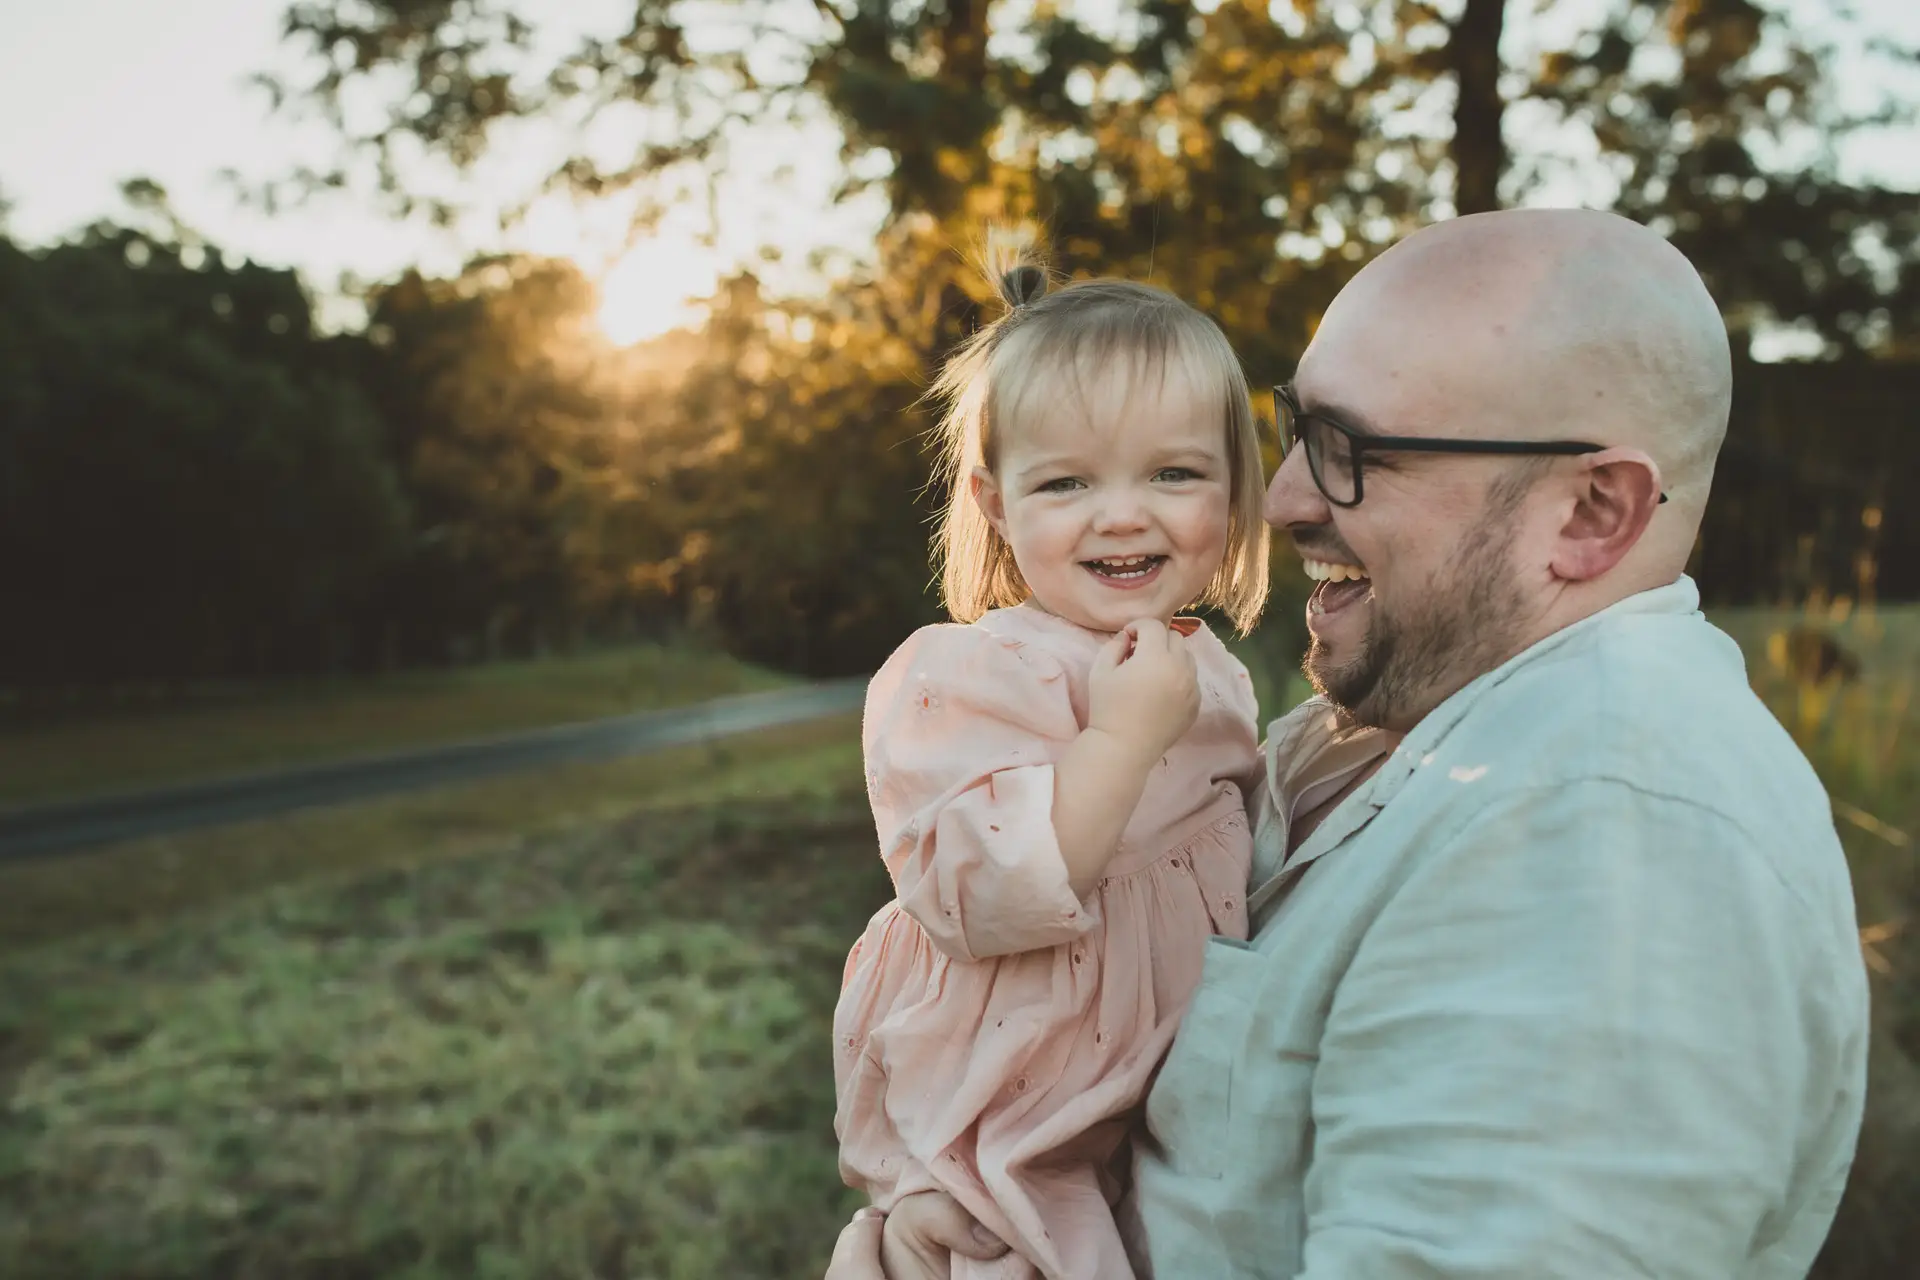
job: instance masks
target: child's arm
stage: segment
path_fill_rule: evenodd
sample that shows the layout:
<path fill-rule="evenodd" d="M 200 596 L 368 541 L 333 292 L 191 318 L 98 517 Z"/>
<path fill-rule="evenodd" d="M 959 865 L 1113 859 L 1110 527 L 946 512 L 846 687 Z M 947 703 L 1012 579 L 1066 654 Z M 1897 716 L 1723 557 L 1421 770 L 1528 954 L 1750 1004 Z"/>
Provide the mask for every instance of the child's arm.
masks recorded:
<path fill-rule="evenodd" d="M 1152 768 L 1197 712 L 1197 684 L 1188 655 L 1149 624 L 1139 639 L 1118 639 L 1092 671 L 1090 721 L 1084 727 L 1076 715 L 1061 670 L 1045 655 L 1020 656 L 1018 645 L 968 626 L 935 626 L 916 633 L 883 667 L 870 685 L 863 740 L 876 825 L 900 906 L 923 926 L 935 947 L 956 960 L 971 961 L 1058 945 L 1087 931 L 1094 918 L 1082 907 L 1110 860 Z"/>
<path fill-rule="evenodd" d="M 1158 764 L 1159 755 L 1147 755 L 1141 744 L 1091 726 L 1082 732 L 1055 764 L 1052 819 L 1069 882 L 1076 897 L 1085 899 L 1101 878 L 1136 807 L 1151 769 Z"/>
<path fill-rule="evenodd" d="M 1053 825 L 1074 895 L 1083 899 L 1093 890 L 1115 853 L 1153 767 L 1194 723 L 1200 705 L 1195 664 L 1183 638 L 1151 620 L 1117 634 L 1096 660 L 1090 678 L 1090 722 L 1055 764 Z"/>

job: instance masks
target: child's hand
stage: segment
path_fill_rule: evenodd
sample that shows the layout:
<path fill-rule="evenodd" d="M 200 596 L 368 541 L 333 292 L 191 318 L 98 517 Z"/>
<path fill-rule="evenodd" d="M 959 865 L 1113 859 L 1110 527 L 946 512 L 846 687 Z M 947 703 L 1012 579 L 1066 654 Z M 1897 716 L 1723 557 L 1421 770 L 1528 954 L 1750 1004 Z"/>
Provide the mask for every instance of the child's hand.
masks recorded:
<path fill-rule="evenodd" d="M 1088 726 L 1139 746 L 1149 761 L 1164 755 L 1192 726 L 1199 712 L 1198 683 L 1194 660 L 1184 638 L 1156 619 L 1144 619 L 1129 625 L 1104 647 L 1092 666 L 1089 684 L 1090 710 Z"/>

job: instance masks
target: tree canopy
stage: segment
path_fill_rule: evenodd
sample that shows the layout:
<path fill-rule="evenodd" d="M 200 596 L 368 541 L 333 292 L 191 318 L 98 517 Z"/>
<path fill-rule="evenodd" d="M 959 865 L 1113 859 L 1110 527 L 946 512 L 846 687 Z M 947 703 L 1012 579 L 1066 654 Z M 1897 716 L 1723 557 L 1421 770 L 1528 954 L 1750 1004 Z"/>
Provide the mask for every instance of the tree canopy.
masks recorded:
<path fill-rule="evenodd" d="M 1768 322 L 1806 327 L 1831 353 L 1873 351 L 1917 323 L 1913 263 L 1920 216 L 1910 193 L 1839 179 L 1835 143 L 1850 129 L 1897 114 L 1893 104 L 1843 111 L 1833 82 L 1834 34 L 1794 21 L 1787 5 L 1749 0 L 1595 0 L 1583 21 L 1503 0 L 1116 0 L 1103 4 L 963 0 L 738 0 L 731 5 L 638 0 L 629 29 L 542 62 L 515 7 L 499 0 L 369 0 L 349 6 L 306 3 L 288 11 L 287 34 L 328 56 L 320 75 L 282 90 L 334 114 L 351 154 L 375 157 L 390 192 L 414 197 L 396 156 L 414 146 L 461 165 L 480 157 L 503 122 L 530 112 L 642 120 L 631 146 L 566 157 L 555 178 L 593 195 L 637 187 L 658 195 L 713 177 L 746 137 L 825 117 L 843 137 L 847 197 L 882 192 L 888 233 L 872 266 L 881 275 L 938 265 L 903 240 L 966 245 L 985 219 L 1036 215 L 1050 224 L 1064 260 L 1081 269 L 1156 278 L 1213 310 L 1254 360 L 1296 353 L 1328 296 L 1359 262 L 1425 220 L 1518 202 L 1562 187 L 1664 229 L 1700 267 L 1741 333 Z M 341 105 L 356 90 L 388 104 L 372 129 L 348 129 Z"/>

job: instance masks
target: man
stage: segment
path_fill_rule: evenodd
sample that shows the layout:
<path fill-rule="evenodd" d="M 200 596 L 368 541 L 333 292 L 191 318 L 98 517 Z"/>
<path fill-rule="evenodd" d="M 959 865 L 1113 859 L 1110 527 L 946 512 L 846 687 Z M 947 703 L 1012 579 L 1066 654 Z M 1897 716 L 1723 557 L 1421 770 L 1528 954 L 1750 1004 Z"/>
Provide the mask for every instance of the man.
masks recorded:
<path fill-rule="evenodd" d="M 1685 259 L 1655 234 L 1611 214 L 1513 210 L 1424 229 L 1367 266 L 1334 301 L 1279 404 L 1285 456 L 1268 492 L 1268 521 L 1289 533 L 1314 577 L 1307 670 L 1322 696 L 1272 726 L 1247 945 L 1214 940 L 1200 988 L 1148 1102 L 1131 1197 L 1120 1209 L 1141 1272 L 1169 1280 L 1204 1277 L 1753 1280 L 1805 1275 L 1833 1218 L 1860 1126 L 1867 1032 L 1866 987 L 1847 870 L 1818 779 L 1747 687 L 1738 649 L 1703 619 L 1685 570 L 1730 412 L 1730 355 L 1718 311 Z M 830 1280 L 920 1275 L 943 1275 L 946 1248 L 980 1258 L 998 1252 L 947 1199 L 933 1194 L 855 1221 L 842 1236 Z M 1347 752 L 1353 771 L 1332 795 L 1295 794 L 1288 762 L 1322 751 Z"/>

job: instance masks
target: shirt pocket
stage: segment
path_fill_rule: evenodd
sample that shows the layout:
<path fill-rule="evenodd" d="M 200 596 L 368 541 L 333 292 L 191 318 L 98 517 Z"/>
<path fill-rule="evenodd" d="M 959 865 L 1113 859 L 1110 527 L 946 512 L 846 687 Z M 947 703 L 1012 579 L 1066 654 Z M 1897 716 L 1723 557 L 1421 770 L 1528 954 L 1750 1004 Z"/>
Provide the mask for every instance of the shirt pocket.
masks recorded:
<path fill-rule="evenodd" d="M 1229 1167 L 1229 1139 L 1234 1130 L 1235 1075 L 1241 1068 L 1258 991 L 1267 974 L 1267 957 L 1235 939 L 1216 937 L 1208 939 L 1202 975 L 1147 1101 L 1146 1125 L 1168 1168 L 1183 1175 L 1221 1179 Z"/>

